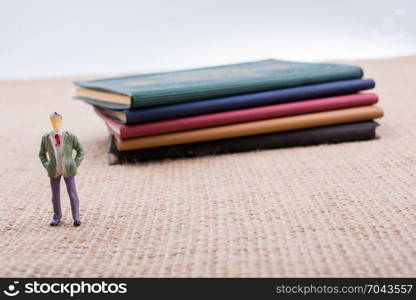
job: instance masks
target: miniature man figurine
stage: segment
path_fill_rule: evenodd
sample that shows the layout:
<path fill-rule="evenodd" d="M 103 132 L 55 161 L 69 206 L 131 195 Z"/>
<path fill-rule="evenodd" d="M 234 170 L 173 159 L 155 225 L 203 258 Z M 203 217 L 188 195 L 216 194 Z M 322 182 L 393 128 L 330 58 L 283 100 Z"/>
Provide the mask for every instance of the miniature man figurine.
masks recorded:
<path fill-rule="evenodd" d="M 84 151 L 76 136 L 68 131 L 61 129 L 62 117 L 59 113 L 54 112 L 50 117 L 51 124 L 53 129 L 50 133 L 44 134 L 42 137 L 41 145 L 39 153 L 39 157 L 49 176 L 52 193 L 52 201 L 54 213 L 50 226 L 55 226 L 59 225 L 62 216 L 60 198 L 60 184 L 61 178 L 63 175 L 67 190 L 70 198 L 72 214 L 74 222 L 73 226 L 80 226 L 79 200 L 76 189 L 75 180 L 75 176 L 84 156 Z M 74 149 L 77 153 L 74 159 L 72 155 Z"/>

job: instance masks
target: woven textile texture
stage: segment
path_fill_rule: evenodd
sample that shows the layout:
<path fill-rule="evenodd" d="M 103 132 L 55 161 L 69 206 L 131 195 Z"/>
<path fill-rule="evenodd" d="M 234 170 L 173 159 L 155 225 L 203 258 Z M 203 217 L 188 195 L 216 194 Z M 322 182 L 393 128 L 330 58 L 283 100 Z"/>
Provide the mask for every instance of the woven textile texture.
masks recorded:
<path fill-rule="evenodd" d="M 0 276 L 68 277 L 108 276 L 121 277 L 215 277 L 315 276 L 319 277 L 416 276 L 416 102 L 415 98 L 416 57 L 352 62 L 364 67 L 366 78 L 375 78 L 381 106 L 386 112 L 377 133 L 382 137 L 372 141 L 294 148 L 132 165 L 108 166 L 106 158 L 107 129 L 87 104 L 70 99 L 74 92 L 71 81 L 77 78 L 13 81 L 0 81 L 1 121 L 0 134 L 2 175 L 0 179 L 1 196 L 0 217 Z M 82 227 L 72 227 L 69 198 L 62 183 L 63 224 L 54 229 L 47 225 L 52 217 L 51 195 L 48 177 L 37 156 L 42 134 L 50 130 L 49 114 L 54 111 L 62 113 L 64 127 L 78 136 L 86 151 L 86 157 L 76 178 L 80 202 Z"/>

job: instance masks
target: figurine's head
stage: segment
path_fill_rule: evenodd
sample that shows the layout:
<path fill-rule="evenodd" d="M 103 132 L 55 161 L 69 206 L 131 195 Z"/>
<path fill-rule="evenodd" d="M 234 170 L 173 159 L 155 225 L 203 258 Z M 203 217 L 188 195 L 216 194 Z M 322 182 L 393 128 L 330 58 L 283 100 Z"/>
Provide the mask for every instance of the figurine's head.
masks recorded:
<path fill-rule="evenodd" d="M 54 112 L 54 113 L 50 115 L 50 119 L 52 127 L 55 130 L 61 130 L 62 116 L 56 112 Z"/>

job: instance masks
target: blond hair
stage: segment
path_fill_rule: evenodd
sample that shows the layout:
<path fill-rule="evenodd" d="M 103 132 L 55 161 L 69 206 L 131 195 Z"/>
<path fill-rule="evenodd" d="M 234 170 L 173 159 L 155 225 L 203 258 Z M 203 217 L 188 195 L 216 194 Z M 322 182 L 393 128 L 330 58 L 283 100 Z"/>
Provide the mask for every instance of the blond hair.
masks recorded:
<path fill-rule="evenodd" d="M 54 117 L 59 117 L 62 121 L 62 115 L 58 114 L 60 113 L 55 112 L 50 115 L 50 119 L 52 119 Z"/>

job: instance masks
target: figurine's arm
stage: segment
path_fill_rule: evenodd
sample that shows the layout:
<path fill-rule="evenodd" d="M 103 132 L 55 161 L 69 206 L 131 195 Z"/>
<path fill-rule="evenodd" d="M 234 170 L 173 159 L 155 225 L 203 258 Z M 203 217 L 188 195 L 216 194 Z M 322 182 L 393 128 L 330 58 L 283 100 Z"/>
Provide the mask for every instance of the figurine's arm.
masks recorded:
<path fill-rule="evenodd" d="M 76 155 L 74 159 L 76 166 L 79 167 L 84 157 L 84 153 L 85 153 L 81 145 L 78 140 L 78 139 L 74 134 L 74 150 L 76 151 Z"/>
<path fill-rule="evenodd" d="M 42 165 L 46 168 L 48 163 L 47 152 L 46 147 L 44 142 L 44 138 L 42 138 L 39 154 L 40 162 L 41 160 Z"/>

